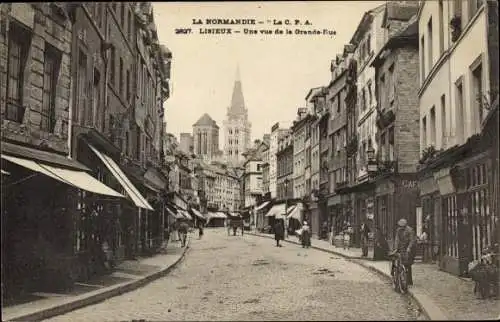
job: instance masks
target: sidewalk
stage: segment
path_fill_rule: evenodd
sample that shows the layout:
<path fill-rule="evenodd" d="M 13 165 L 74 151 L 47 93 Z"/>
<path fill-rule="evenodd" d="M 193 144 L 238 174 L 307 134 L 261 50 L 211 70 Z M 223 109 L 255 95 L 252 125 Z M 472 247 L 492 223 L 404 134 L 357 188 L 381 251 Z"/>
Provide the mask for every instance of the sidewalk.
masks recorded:
<path fill-rule="evenodd" d="M 416 262 L 413 266 L 414 287 L 410 288 L 409 293 L 431 320 L 469 320 L 498 319 L 500 312 L 500 301 L 492 299 L 481 300 L 476 298 L 473 292 L 473 283 L 470 279 L 460 278 L 439 270 L 436 264 L 429 264 Z M 311 247 L 320 250 L 339 255 L 372 270 L 385 277 L 390 279 L 390 263 L 387 261 L 374 261 L 360 258 L 361 248 L 352 248 L 347 250 L 331 245 L 328 241 L 313 239 Z M 250 232 L 247 234 L 270 238 L 274 238 L 273 235 Z M 296 236 L 291 236 L 285 240 L 291 243 L 299 244 Z"/>
<path fill-rule="evenodd" d="M 93 279 L 84 283 L 76 283 L 74 289 L 65 293 L 34 293 L 29 295 L 33 300 L 25 303 L 4 307 L 2 307 L 2 321 L 30 321 L 46 319 L 53 316 L 60 315 L 79 308 L 99 302 L 111 297 L 133 290 L 167 274 L 175 265 L 181 261 L 189 247 L 189 237 L 185 248 L 181 248 L 178 242 L 172 242 L 168 244 L 166 254 L 159 254 L 153 257 L 141 258 L 137 260 L 128 260 L 121 263 L 116 267 L 113 273 Z"/>

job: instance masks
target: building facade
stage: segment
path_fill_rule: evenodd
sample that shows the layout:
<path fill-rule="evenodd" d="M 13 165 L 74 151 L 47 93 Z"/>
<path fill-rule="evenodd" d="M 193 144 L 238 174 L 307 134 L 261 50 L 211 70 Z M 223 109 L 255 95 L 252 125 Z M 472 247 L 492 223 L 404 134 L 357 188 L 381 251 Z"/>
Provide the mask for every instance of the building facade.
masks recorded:
<path fill-rule="evenodd" d="M 193 154 L 194 152 L 194 144 L 193 135 L 189 133 L 180 133 L 179 144 L 179 148 L 185 153 L 189 154 Z"/>
<path fill-rule="evenodd" d="M 246 158 L 246 160 L 243 165 L 245 170 L 243 177 L 244 203 L 244 207 L 252 207 L 256 205 L 258 200 L 262 195 L 262 168 L 264 163 L 262 157 L 262 151 L 268 146 L 263 141 L 259 145 L 244 154 Z"/>
<path fill-rule="evenodd" d="M 416 227 L 416 210 L 418 201 L 417 166 L 416 161 L 419 157 L 419 122 L 418 96 L 414 89 L 418 87 L 418 22 L 415 15 L 405 24 L 396 27 L 392 24 L 386 25 L 388 14 L 382 24 L 387 27 L 389 35 L 388 41 L 376 56 L 372 65 L 375 69 L 377 108 L 377 144 L 379 148 L 377 156 L 377 168 L 373 178 L 375 182 L 375 214 L 373 226 L 385 235 L 391 245 L 394 238 L 394 232 L 397 226 L 397 221 L 403 216 L 407 219 L 410 226 Z M 398 21 L 404 21 L 405 17 L 399 17 Z M 392 4 L 388 4 L 388 11 Z"/>
<path fill-rule="evenodd" d="M 223 122 L 224 132 L 224 157 L 228 163 L 234 166 L 240 165 L 244 162 L 245 158 L 242 154 L 250 148 L 251 130 L 251 124 L 248 119 L 248 111 L 245 104 L 240 76 L 238 70 L 234 86 L 230 105 L 227 112 L 227 119 Z"/>
<path fill-rule="evenodd" d="M 294 145 L 293 136 L 291 132 L 288 134 L 281 138 L 278 143 L 277 156 L 277 201 L 281 201 L 294 198 L 293 189 L 293 180 L 294 158 L 293 143 Z"/>
<path fill-rule="evenodd" d="M 25 213 L 23 220 L 27 225 L 7 219 L 4 223 L 12 234 L 27 236 L 22 247 L 7 237 L 5 242 L 15 253 L 1 251 L 6 256 L 26 257 L 24 262 L 11 260 L 6 272 L 12 282 L 7 288 L 9 292 L 21 290 L 53 290 L 67 288 L 77 280 L 82 281 L 99 272 L 100 263 L 92 260 L 96 254 L 94 245 L 108 244 L 112 258 L 117 261 L 161 245 L 163 232 L 162 201 L 158 197 L 166 182 L 160 163 L 163 132 L 163 103 L 168 97 L 170 52 L 159 44 L 150 8 L 146 3 L 138 7 L 131 3 L 60 4 L 56 3 L 2 5 L 0 43 L 8 54 L 1 62 L 3 91 L 0 97 L 2 116 L 2 158 L 12 180 L 41 170 L 35 164 L 46 164 L 44 175 L 11 189 L 4 189 L 2 176 L 2 197 L 17 201 L 3 203 L 5 213 Z M 145 29 L 147 67 L 156 65 L 146 88 L 138 86 L 137 68 L 138 34 Z M 48 254 L 44 266 L 32 271 L 29 255 L 19 251 L 32 248 L 31 253 Z M 37 283 L 21 285 L 16 283 L 24 278 L 24 274 L 41 276 Z M 135 99 L 148 91 L 146 103 L 139 106 Z M 28 192 L 39 190 L 40 186 L 49 187 L 50 195 Z M 61 222 L 48 223 L 56 212 Z M 52 271 L 58 271 L 57 283 L 53 283 Z M 143 118 L 136 118 L 136 109 L 143 112 Z M 139 132 L 142 141 L 133 139 Z M 27 192 L 33 197 L 24 200 Z M 34 227 L 43 228 L 39 234 Z M 34 226 L 29 223 L 33 220 L 38 223 Z"/>
<path fill-rule="evenodd" d="M 305 159 L 306 161 L 305 152 L 306 152 L 305 147 L 307 127 L 308 123 L 310 119 L 306 109 L 304 108 L 299 108 L 297 112 L 297 118 L 293 125 L 291 129 L 294 142 L 293 145 L 294 153 L 293 160 L 294 158 L 293 186 L 293 192 L 294 198 L 301 198 L 305 196 L 306 187 L 305 178 Z"/>
<path fill-rule="evenodd" d="M 200 157 L 205 161 L 208 162 L 212 161 L 219 150 L 219 127 L 213 119 L 206 113 L 193 125 L 194 149 L 194 154 Z"/>
<path fill-rule="evenodd" d="M 277 194 L 277 160 L 276 155 L 278 148 L 278 143 L 280 139 L 288 134 L 290 130 L 281 128 L 280 127 L 279 123 L 276 123 L 271 127 L 271 131 L 269 145 L 269 189 L 271 194 L 271 198 L 276 198 Z"/>
<path fill-rule="evenodd" d="M 327 102 L 329 102 L 329 113 L 328 136 L 330 142 L 329 157 L 329 195 L 327 203 L 329 216 L 327 219 L 328 227 L 332 227 L 332 231 L 337 235 L 341 230 L 344 219 L 343 212 L 343 205 L 346 201 L 344 197 L 336 191 L 337 187 L 341 186 L 346 184 L 347 175 L 346 166 L 346 153 L 345 149 L 347 142 L 347 118 L 345 101 L 346 93 L 346 78 L 348 57 L 343 57 L 343 54 L 338 54 L 335 60 L 331 65 L 332 79 L 328 87 Z"/>
<path fill-rule="evenodd" d="M 270 188 L 270 147 L 266 145 L 263 150 L 262 153 L 263 158 L 262 171 L 262 184 L 263 188 L 262 194 L 264 195 L 268 195 L 269 199 L 271 197 Z"/>
<path fill-rule="evenodd" d="M 494 183 L 498 182 L 498 163 L 489 155 L 488 140 L 483 133 L 483 123 L 488 113 L 487 107 L 493 107 L 498 97 L 498 33 L 490 23 L 498 22 L 497 2 L 492 1 L 438 1 L 423 3 L 418 14 L 419 33 L 420 87 L 418 92 L 420 113 L 420 151 L 419 184 L 423 218 L 430 227 L 434 251 L 442 269 L 458 275 L 467 274 L 468 263 L 479 258 L 481 252 L 490 242 L 494 219 L 498 214 Z"/>

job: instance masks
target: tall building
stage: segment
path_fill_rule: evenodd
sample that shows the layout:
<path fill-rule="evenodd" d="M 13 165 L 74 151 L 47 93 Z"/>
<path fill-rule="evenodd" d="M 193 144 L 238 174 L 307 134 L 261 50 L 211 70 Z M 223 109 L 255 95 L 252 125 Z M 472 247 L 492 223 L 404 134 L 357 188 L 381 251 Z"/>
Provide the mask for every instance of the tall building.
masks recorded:
<path fill-rule="evenodd" d="M 194 147 L 193 136 L 189 133 L 180 133 L 180 139 L 179 146 L 180 150 L 184 152 L 185 153 L 190 154 L 194 153 Z"/>
<path fill-rule="evenodd" d="M 211 161 L 218 152 L 219 150 L 219 127 L 213 119 L 206 113 L 193 125 L 194 149 L 194 154 L 200 157 L 206 161 Z"/>
<path fill-rule="evenodd" d="M 271 198 L 276 198 L 278 194 L 277 191 L 277 159 L 276 154 L 278 150 L 278 144 L 280 140 L 290 133 L 290 129 L 280 128 L 279 122 L 272 126 L 271 131 L 269 142 L 269 190 L 271 194 Z"/>
<path fill-rule="evenodd" d="M 431 1 L 423 4 L 418 16 L 420 85 L 417 93 L 419 99 L 420 141 L 419 181 L 422 216 L 417 221 L 417 231 L 424 223 L 429 227 L 431 244 L 440 249 L 436 253 L 440 269 L 458 275 L 467 273 L 468 263 L 478 260 L 491 239 L 495 220 L 498 215 L 498 162 L 491 149 L 498 146 L 498 134 L 488 133 L 485 125 L 498 107 L 498 32 L 496 28 L 498 20 L 498 1 Z"/>
<path fill-rule="evenodd" d="M 232 95 L 231 104 L 227 112 L 227 119 L 223 122 L 224 130 L 224 156 L 227 162 L 235 166 L 243 163 L 245 159 L 243 153 L 250 148 L 251 128 L 251 124 L 248 120 L 248 111 L 245 105 L 239 71 L 238 69 Z"/>

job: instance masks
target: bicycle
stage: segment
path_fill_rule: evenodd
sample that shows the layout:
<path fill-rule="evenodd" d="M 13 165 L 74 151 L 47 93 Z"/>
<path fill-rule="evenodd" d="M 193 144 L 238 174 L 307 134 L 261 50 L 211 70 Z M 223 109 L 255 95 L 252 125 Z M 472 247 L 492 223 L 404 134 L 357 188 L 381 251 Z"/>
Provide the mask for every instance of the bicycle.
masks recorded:
<path fill-rule="evenodd" d="M 391 274 L 392 278 L 393 286 L 396 292 L 404 294 L 408 292 L 407 269 L 403 264 L 402 257 L 401 253 L 397 252 L 398 253 L 389 254 L 389 256 L 392 260 Z"/>

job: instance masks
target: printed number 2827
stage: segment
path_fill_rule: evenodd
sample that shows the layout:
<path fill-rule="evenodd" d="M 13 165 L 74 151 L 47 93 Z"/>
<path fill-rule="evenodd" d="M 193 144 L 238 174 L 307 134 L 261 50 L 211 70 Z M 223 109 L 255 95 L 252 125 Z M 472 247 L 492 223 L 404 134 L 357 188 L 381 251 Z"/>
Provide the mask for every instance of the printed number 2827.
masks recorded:
<path fill-rule="evenodd" d="M 177 28 L 179 29 L 175 29 L 175 34 L 190 34 L 191 32 L 191 28 Z"/>

